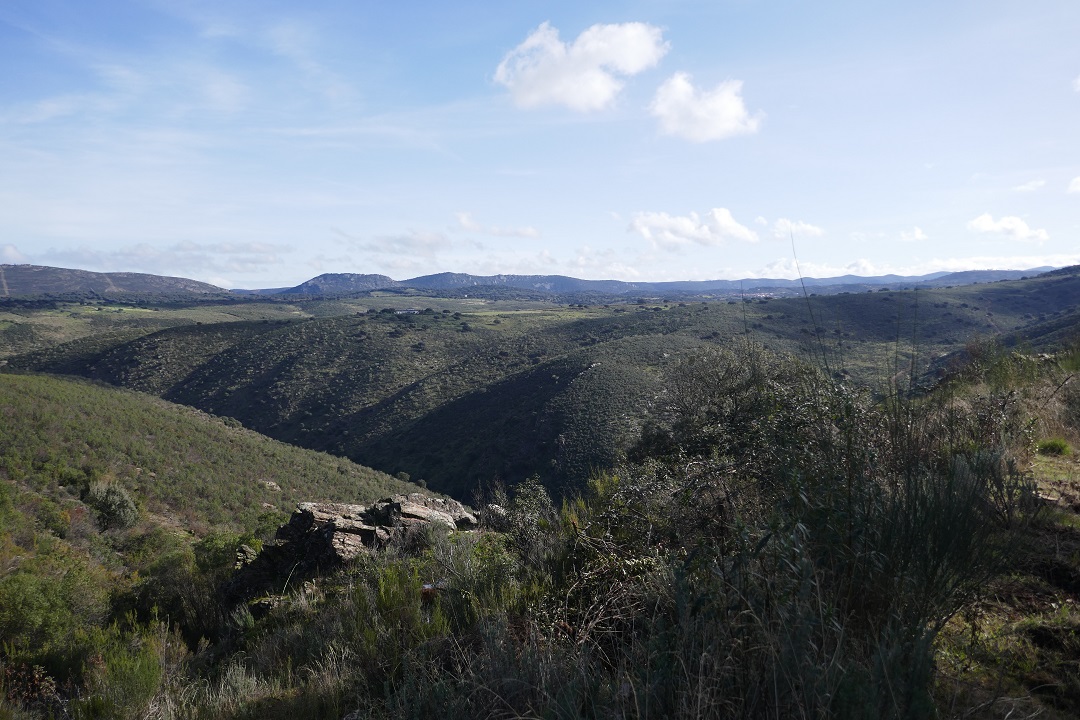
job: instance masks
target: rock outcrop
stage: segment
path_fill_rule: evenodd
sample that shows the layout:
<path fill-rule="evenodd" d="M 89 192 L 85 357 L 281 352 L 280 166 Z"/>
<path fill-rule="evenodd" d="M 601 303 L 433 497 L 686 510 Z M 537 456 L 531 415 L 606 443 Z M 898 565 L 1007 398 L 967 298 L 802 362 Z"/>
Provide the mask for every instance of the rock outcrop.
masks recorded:
<path fill-rule="evenodd" d="M 268 542 L 254 558 L 249 549 L 237 556 L 237 570 L 228 594 L 235 600 L 246 600 L 268 592 L 283 593 L 291 582 L 298 582 L 317 573 L 335 569 L 365 553 L 373 552 L 393 542 L 406 541 L 409 534 L 429 525 L 452 530 L 471 530 L 478 527 L 477 517 L 458 501 L 415 493 L 390 497 L 370 505 L 307 502 L 300 503 L 288 522 L 277 531 L 275 540 Z"/>

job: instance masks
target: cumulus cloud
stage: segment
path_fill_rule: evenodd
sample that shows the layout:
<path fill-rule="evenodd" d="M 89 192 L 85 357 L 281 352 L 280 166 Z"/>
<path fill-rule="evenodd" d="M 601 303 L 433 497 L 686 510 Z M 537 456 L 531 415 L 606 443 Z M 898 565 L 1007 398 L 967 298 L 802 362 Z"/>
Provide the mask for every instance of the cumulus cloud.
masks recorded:
<path fill-rule="evenodd" d="M 1080 193 L 1080 176 L 1072 179 L 1068 187 L 1067 192 L 1072 193 Z"/>
<path fill-rule="evenodd" d="M 719 246 L 731 239 L 746 242 L 757 242 L 758 236 L 755 232 L 736 221 L 729 210 L 725 208 L 713 208 L 702 217 L 693 212 L 685 216 L 673 216 L 663 212 L 637 212 L 627 231 L 637 232 L 652 243 L 655 248 L 676 249 L 691 243 L 707 246 Z"/>
<path fill-rule="evenodd" d="M 750 115 L 741 96 L 742 81 L 730 80 L 721 83 L 711 90 L 699 90 L 694 87 L 688 74 L 679 72 L 672 76 L 660 86 L 649 108 L 652 115 L 658 118 L 663 133 L 680 137 L 695 142 L 706 142 L 756 132 L 760 125 L 762 113 Z"/>
<path fill-rule="evenodd" d="M 903 242 L 918 242 L 927 240 L 928 238 L 927 234 L 920 228 L 917 226 L 910 231 L 902 231 L 900 234 L 900 240 Z"/>
<path fill-rule="evenodd" d="M 580 112 L 596 111 L 610 106 L 624 85 L 620 77 L 632 76 L 656 65 L 669 49 L 659 28 L 640 22 L 617 24 L 594 25 L 583 32 L 569 45 L 561 40 L 557 29 L 545 21 L 519 45 L 504 56 L 496 70 L 494 81 L 509 89 L 516 105 L 527 108 L 549 105 L 562 105 Z"/>
<path fill-rule="evenodd" d="M 788 238 L 792 236 L 803 236 L 818 237 L 824 235 L 825 231 L 820 227 L 801 221 L 794 221 L 784 218 L 780 218 L 773 225 L 772 231 L 774 236 L 781 238 Z"/>
<path fill-rule="evenodd" d="M 1022 218 L 1015 216 L 1002 216 L 1000 220 L 995 221 L 990 214 L 986 213 L 967 223 L 967 229 L 982 233 L 1004 235 L 1013 239 L 1022 241 L 1041 242 L 1048 240 L 1049 236 L 1045 229 L 1032 229 Z"/>
<path fill-rule="evenodd" d="M 1013 190 L 1019 192 L 1031 192 L 1042 188 L 1046 183 L 1046 181 L 1042 179 L 1035 179 L 1021 184 L 1014 187 Z"/>
<path fill-rule="evenodd" d="M 535 228 L 530 226 L 514 227 L 505 227 L 494 225 L 489 226 L 481 225 L 472 218 L 471 213 L 460 212 L 456 213 L 457 229 L 488 235 L 502 237 L 539 238 L 540 232 Z"/>

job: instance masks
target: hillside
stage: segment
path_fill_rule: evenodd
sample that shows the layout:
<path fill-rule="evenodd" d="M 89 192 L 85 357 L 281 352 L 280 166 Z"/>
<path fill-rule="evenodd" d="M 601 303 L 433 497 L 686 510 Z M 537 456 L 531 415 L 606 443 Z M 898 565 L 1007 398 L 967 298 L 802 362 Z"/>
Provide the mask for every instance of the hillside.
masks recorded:
<path fill-rule="evenodd" d="M 680 357 L 748 337 L 776 349 L 801 355 L 868 386 L 882 387 L 897 375 L 919 374 L 979 336 L 1003 335 L 1045 343 L 1062 342 L 1080 294 L 1080 281 L 1075 272 L 1030 279 L 908 292 L 881 291 L 795 299 L 746 298 L 745 302 L 643 304 L 500 312 L 496 302 L 472 313 L 385 311 L 321 316 L 293 322 L 242 321 L 177 327 L 114 343 L 85 341 L 10 359 L 11 367 L 84 376 L 147 392 L 219 415 L 238 418 L 247 426 L 284 441 L 348 457 L 391 473 L 402 471 L 468 501 L 472 490 L 497 478 L 512 484 L 536 473 L 552 488 L 579 487 L 592 468 L 610 465 L 636 433 L 654 395 L 657 372 Z M 319 302 L 304 306 L 314 315 Z"/>
<path fill-rule="evenodd" d="M 0 374 L 0 476 L 5 481 L 46 495 L 61 506 L 91 482 L 118 482 L 148 511 L 186 529 L 216 525 L 253 527 L 257 518 L 269 508 L 290 512 L 298 501 L 321 498 L 345 502 L 367 502 L 394 493 L 416 491 L 416 487 L 347 460 L 277 442 L 241 427 L 238 423 L 130 391 L 53 377 Z"/>
<path fill-rule="evenodd" d="M 474 521 L 405 525 L 389 504 L 363 508 L 314 504 L 299 509 L 269 542 L 274 518 L 259 517 L 253 531 L 184 532 L 199 522 L 182 514 L 171 523 L 147 508 L 147 474 L 75 469 L 59 455 L 121 456 L 139 467 L 163 467 L 140 452 L 169 453 L 172 429 L 193 464 L 208 444 L 184 425 L 167 425 L 116 398 L 177 410 L 131 393 L 42 377 L 0 376 L 3 403 L 22 426 L 4 462 L 37 462 L 37 470 L 0 483 L 0 662 L 0 717 L 304 718 L 519 717 L 891 717 L 1076 717 L 1080 702 L 1075 666 L 1078 592 L 1077 483 L 1072 448 L 1080 437 L 1080 390 L 1066 384 L 1080 365 L 1077 349 L 1039 360 L 986 342 L 946 381 L 922 397 L 878 399 L 801 361 L 749 343 L 682 359 L 657 374 L 653 424 L 618 465 L 593 472 L 586 487 L 557 504 L 535 481 L 525 481 Z M 359 517 L 384 529 L 388 540 L 358 547 Z M 184 416 L 237 433 L 230 423 L 183 409 Z M 106 433 L 71 418 L 73 409 L 108 427 Z M 114 412 L 135 414 L 136 424 L 113 424 Z M 198 499 L 210 486 L 183 482 Z"/>
<path fill-rule="evenodd" d="M 347 294 L 400 286 L 400 283 L 384 275 L 344 273 L 329 273 L 320 275 L 292 288 L 283 289 L 277 292 L 283 295 L 326 295 Z M 274 291 L 253 291 L 266 294 Z"/>

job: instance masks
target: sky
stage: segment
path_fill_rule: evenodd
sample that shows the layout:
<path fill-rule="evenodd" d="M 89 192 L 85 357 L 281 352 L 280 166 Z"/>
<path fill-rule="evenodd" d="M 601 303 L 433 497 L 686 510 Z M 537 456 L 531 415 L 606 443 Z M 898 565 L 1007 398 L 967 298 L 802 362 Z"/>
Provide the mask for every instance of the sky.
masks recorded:
<path fill-rule="evenodd" d="M 0 261 L 189 277 L 229 288 L 288 287 L 325 272 L 378 273 L 399 279 L 440 272 L 535 274 L 646 281 L 920 273 L 972 269 L 1019 269 L 1080 263 L 1080 3 L 1075 0 L 686 0 L 559 2 L 312 0 L 1 0 L 0 5 Z"/>

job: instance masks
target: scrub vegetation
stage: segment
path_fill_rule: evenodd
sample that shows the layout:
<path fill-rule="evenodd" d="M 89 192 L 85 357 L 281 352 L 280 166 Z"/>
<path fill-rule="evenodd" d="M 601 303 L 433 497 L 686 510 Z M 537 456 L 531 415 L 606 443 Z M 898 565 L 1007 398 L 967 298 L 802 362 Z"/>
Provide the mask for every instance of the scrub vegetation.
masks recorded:
<path fill-rule="evenodd" d="M 1075 717 L 1080 711 L 1077 632 L 1080 627 L 1080 481 L 1073 449 L 1080 440 L 1080 347 L 1070 335 L 1072 273 L 1036 279 L 919 293 L 867 293 L 790 301 L 640 304 L 524 310 L 310 313 L 315 319 L 289 322 L 264 318 L 184 325 L 129 337 L 99 335 L 9 358 L 8 369 L 81 375 L 166 398 L 52 375 L 0 374 L 0 718 L 739 717 Z M 480 511 L 480 531 L 425 528 L 336 570 L 303 577 L 247 602 L 229 590 L 237 562 L 264 545 L 299 500 L 362 502 L 417 489 L 406 476 L 470 502 Z M 960 323 L 991 308 L 994 333 Z M 351 463 L 345 455 L 399 474 L 400 479 Z M 246 427 L 329 453 L 281 444 Z M 871 365 L 885 371 L 877 383 L 866 381 Z"/>

